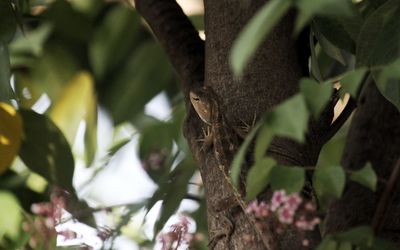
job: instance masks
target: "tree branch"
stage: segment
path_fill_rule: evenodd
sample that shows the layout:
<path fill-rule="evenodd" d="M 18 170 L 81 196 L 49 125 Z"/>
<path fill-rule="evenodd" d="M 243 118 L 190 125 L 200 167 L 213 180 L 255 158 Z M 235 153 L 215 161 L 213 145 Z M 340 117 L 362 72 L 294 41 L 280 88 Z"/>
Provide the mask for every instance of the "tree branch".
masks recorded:
<path fill-rule="evenodd" d="M 179 5 L 173 0 L 135 0 L 135 5 L 137 10 L 147 22 L 166 52 L 180 79 L 181 79 L 185 96 L 187 97 L 190 89 L 202 86 L 204 79 L 204 43 L 200 38 L 197 31 L 184 13 Z"/>
<path fill-rule="evenodd" d="M 374 215 L 372 224 L 375 234 L 377 234 L 380 232 L 382 228 L 385 223 L 386 216 L 388 215 L 388 211 L 393 201 L 395 191 L 397 186 L 400 179 L 400 158 L 399 158 L 396 163 L 393 169 L 389 180 L 382 195 L 377 208 Z"/>
<path fill-rule="evenodd" d="M 333 122 L 325 136 L 325 140 L 327 141 L 331 139 L 343 125 L 347 120 L 351 114 L 357 106 L 356 100 L 351 97 L 350 96 L 349 100 L 344 109 L 340 114 L 337 119 Z"/>

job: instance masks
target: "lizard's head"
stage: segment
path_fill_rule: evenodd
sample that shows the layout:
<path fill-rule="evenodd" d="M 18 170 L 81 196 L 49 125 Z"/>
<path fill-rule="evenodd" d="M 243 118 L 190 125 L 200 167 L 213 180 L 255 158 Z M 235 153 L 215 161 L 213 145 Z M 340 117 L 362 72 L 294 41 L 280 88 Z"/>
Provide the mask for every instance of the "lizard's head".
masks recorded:
<path fill-rule="evenodd" d="M 206 92 L 204 88 L 193 91 L 190 91 L 190 100 L 197 114 L 198 114 L 202 121 L 210 125 L 211 123 L 211 115 L 212 109 L 211 104 L 209 100 L 210 96 L 207 96 L 207 90 Z"/>

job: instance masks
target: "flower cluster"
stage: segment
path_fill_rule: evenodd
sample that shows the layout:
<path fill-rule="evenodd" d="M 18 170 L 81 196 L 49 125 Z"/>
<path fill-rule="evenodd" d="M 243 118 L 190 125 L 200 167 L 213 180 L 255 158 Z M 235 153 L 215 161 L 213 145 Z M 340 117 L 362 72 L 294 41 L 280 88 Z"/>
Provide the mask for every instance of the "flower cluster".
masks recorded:
<path fill-rule="evenodd" d="M 175 249 L 176 249 L 184 243 L 188 243 L 192 240 L 192 236 L 189 232 L 188 234 L 189 226 L 190 223 L 186 216 L 181 216 L 179 222 L 174 224 L 170 226 L 170 231 L 166 233 L 163 233 L 158 236 L 158 240 L 161 242 L 162 246 L 162 250 Z"/>
<path fill-rule="evenodd" d="M 31 221 L 23 223 L 23 230 L 27 232 L 31 235 L 29 243 L 30 246 L 35 249 L 38 248 L 50 249 L 52 244 L 54 244 L 55 239 L 57 235 L 61 235 L 68 239 L 75 238 L 76 234 L 69 230 L 58 232 L 54 229 L 56 225 L 61 222 L 62 211 L 66 206 L 66 197 L 67 193 L 64 191 L 59 189 L 55 189 L 50 197 L 50 202 L 44 202 L 32 204 L 31 209 L 32 213 L 36 215 Z"/>
<path fill-rule="evenodd" d="M 257 219 L 261 219 L 266 218 L 272 215 L 275 215 L 277 219 L 281 224 L 286 225 L 293 225 L 300 230 L 305 231 L 310 231 L 314 230 L 315 226 L 320 223 L 320 219 L 315 215 L 316 211 L 315 205 L 308 201 L 304 201 L 302 197 L 297 193 L 287 195 L 284 190 L 280 190 L 273 193 L 273 195 L 269 204 L 263 201 L 262 202 L 254 201 L 249 204 L 247 208 L 247 213 L 252 213 Z"/>

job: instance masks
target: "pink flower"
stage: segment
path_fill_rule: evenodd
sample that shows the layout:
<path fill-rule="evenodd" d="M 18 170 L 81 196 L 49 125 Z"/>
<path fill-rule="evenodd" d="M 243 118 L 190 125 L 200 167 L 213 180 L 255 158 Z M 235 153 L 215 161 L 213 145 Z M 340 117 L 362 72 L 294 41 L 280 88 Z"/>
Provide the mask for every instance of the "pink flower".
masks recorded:
<path fill-rule="evenodd" d="M 314 230 L 315 226 L 319 224 L 320 223 L 320 219 L 317 217 L 315 217 L 310 220 L 306 220 L 304 216 L 301 216 L 295 223 L 296 227 L 302 230 L 306 231 L 310 231 Z"/>
<path fill-rule="evenodd" d="M 278 218 L 281 223 L 289 224 L 293 223 L 294 213 L 294 211 L 290 208 L 285 207 L 281 207 L 278 211 Z"/>
<path fill-rule="evenodd" d="M 302 199 L 298 193 L 293 193 L 295 194 L 288 195 L 286 200 L 284 204 L 284 206 L 293 210 L 294 211 L 296 211 L 300 204 L 301 204 L 302 200 Z"/>
<path fill-rule="evenodd" d="M 179 222 L 170 226 L 170 231 L 166 233 L 163 233 L 158 236 L 158 240 L 161 242 L 162 246 L 162 250 L 166 250 L 170 249 L 173 244 L 175 244 L 175 249 L 176 249 L 185 241 L 189 243 L 189 242 L 192 238 L 191 236 L 188 232 L 190 221 L 185 216 L 181 216 Z"/>
<path fill-rule="evenodd" d="M 316 209 L 315 205 L 311 202 L 307 202 L 304 207 L 305 207 L 306 210 L 311 211 L 315 211 Z"/>
<path fill-rule="evenodd" d="M 275 211 L 276 211 L 281 204 L 285 202 L 287 198 L 286 194 L 284 190 L 279 190 L 281 191 L 275 191 L 271 200 L 271 205 L 270 210 L 274 212 Z"/>
<path fill-rule="evenodd" d="M 270 207 L 268 204 L 263 201 L 260 202 L 260 203 L 257 201 L 252 201 L 248 206 L 246 210 L 247 213 L 251 213 L 253 214 L 258 218 L 268 217 L 270 213 L 269 209 Z"/>

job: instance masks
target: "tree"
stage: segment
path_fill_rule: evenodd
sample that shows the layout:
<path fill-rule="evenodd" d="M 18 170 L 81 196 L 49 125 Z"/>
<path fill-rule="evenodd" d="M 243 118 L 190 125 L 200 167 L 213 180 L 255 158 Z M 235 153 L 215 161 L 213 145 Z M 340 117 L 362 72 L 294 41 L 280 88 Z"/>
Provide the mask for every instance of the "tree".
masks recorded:
<path fill-rule="evenodd" d="M 205 209 L 193 215 L 201 229 L 206 215 L 210 248 L 218 249 L 353 249 L 395 249 L 399 244 L 397 213 L 399 201 L 396 193 L 400 170 L 399 59 L 400 34 L 398 17 L 400 6 L 399 0 L 375 1 L 322 1 L 259 0 L 248 2 L 240 1 L 205 1 L 204 25 L 206 41 L 201 40 L 195 27 L 174 0 L 135 0 L 135 8 L 145 20 L 166 53 L 166 59 L 139 21 L 136 13 L 117 4 L 105 4 L 93 1 L 86 5 L 58 0 L 34 18 L 33 24 L 25 21 L 32 12 L 24 1 L 5 1 L 3 9 L 7 20 L 15 13 L 19 22 L 33 33 L 29 35 L 30 41 L 15 40 L 10 44 L 11 65 L 16 81 L 12 92 L 7 78 L 2 80 L 2 102 L 16 97 L 24 125 L 17 131 L 6 134 L 14 143 L 5 154 L 11 159 L 1 164 L 6 172 L 2 178 L 18 177 L 15 171 L 7 169 L 22 142 L 19 156 L 27 167 L 43 176 L 48 182 L 62 190 L 45 193 L 47 197 L 64 197 L 59 194 L 68 191 L 68 204 L 64 206 L 74 217 L 94 226 L 91 214 L 94 210 L 78 198 L 71 181 L 74 159 L 69 146 L 75 137 L 79 122 L 85 120 L 86 162 L 89 166 L 95 159 L 95 89 L 100 105 L 107 108 L 116 124 L 129 120 L 141 133 L 139 153 L 148 174 L 160 187 L 144 204 L 132 205 L 114 231 L 117 236 L 134 211 L 143 206 L 149 209 L 159 200 L 163 200 L 163 208 L 156 226 L 157 232 L 175 211 L 183 198 L 200 199 L 187 194 L 187 187 L 197 164 L 204 188 Z M 162 89 L 172 99 L 181 94 L 186 111 L 180 106 L 169 121 L 155 120 L 143 114 L 143 106 Z M 54 103 L 49 113 L 56 126 L 47 118 L 28 110 L 42 92 L 46 92 Z M 2 47 L 11 41 L 17 22 L 0 21 Z M 2 104 L 3 120 L 13 125 L 22 124 L 7 104 Z M 182 232 L 187 232 L 187 223 L 183 222 L 172 230 L 177 245 L 182 242 Z M 4 186 L 15 193 L 25 207 L 44 198 L 40 197 L 29 201 L 12 188 Z M 166 60 L 169 60 L 181 83 L 178 88 L 175 84 Z M 184 135 L 190 150 L 186 146 L 177 125 L 182 123 L 185 112 Z M 345 99 L 343 111 L 335 115 L 334 108 Z M 111 155 L 129 140 L 123 140 L 111 151 Z M 25 98 L 24 87 L 29 89 L 34 98 Z M 23 183 L 18 189 L 32 190 Z M 39 88 L 38 80 L 45 82 L 45 87 Z M 74 114 L 74 119 L 66 115 L 70 109 Z M 2 73 L 9 70 L 7 65 L 1 67 Z M 156 58 L 156 62 L 148 62 L 147 58 Z M 77 25 L 64 24 L 66 19 Z M 78 92 L 83 102 L 76 101 Z M 206 247 L 203 242 L 194 247 Z M 21 142 L 20 137 L 23 130 L 25 135 Z M 127 34 L 121 42 L 121 33 Z M 6 54 L 0 57 L 7 62 Z"/>

